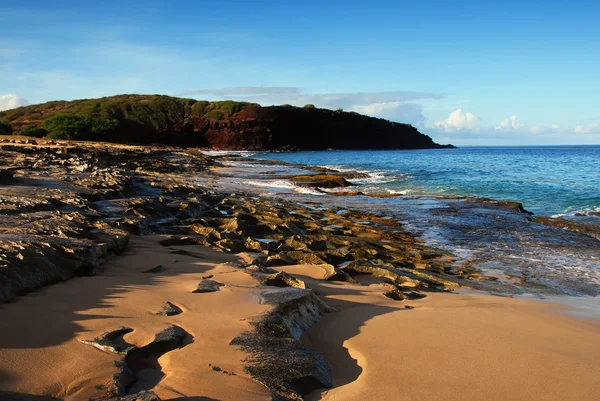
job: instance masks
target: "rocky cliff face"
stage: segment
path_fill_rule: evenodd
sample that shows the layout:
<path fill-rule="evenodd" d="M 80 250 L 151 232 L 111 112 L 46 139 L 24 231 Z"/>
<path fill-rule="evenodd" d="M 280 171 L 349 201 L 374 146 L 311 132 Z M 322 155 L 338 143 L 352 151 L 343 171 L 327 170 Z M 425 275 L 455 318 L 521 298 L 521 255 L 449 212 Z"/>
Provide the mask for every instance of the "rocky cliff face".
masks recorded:
<path fill-rule="evenodd" d="M 357 113 L 305 107 L 281 106 L 261 107 L 260 105 L 228 101 L 212 102 L 153 95 L 121 95 L 98 99 L 89 99 L 66 102 L 51 102 L 0 112 L 0 120 L 7 120 L 16 134 L 24 127 L 39 126 L 47 129 L 51 137 L 63 139 L 90 140 L 142 144 L 160 143 L 169 145 L 211 147 L 218 149 L 255 150 L 279 150 L 372 149 L 425 149 L 451 147 L 439 145 L 410 125 L 361 115 Z M 56 118 L 65 120 L 58 124 Z"/>
<path fill-rule="evenodd" d="M 421 133 L 413 126 L 370 117 L 358 114 L 320 109 L 309 109 L 279 106 L 268 107 L 248 106 L 237 113 L 223 120 L 193 119 L 194 128 L 205 140 L 206 145 L 221 149 L 263 149 L 267 150 L 286 149 L 310 150 L 341 149 L 428 149 L 450 147 L 436 144 L 431 138 Z"/>

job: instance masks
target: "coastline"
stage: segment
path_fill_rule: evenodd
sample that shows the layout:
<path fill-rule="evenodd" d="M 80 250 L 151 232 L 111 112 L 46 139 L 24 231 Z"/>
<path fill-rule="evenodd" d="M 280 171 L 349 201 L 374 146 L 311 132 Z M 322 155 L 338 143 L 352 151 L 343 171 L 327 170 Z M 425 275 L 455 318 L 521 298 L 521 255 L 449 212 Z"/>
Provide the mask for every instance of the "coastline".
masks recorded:
<path fill-rule="evenodd" d="M 595 318 L 567 316 L 554 311 L 560 304 L 455 291 L 460 286 L 498 291 L 502 285 L 469 265 L 457 271 L 451 255 L 431 247 L 391 219 L 299 199 L 265 198 L 233 188 L 221 193 L 215 184 L 224 178 L 211 172 L 220 161 L 167 148 L 154 153 L 151 148 L 108 147 L 101 159 L 122 161 L 125 148 L 129 181 L 102 194 L 77 192 L 82 199 L 90 199 L 98 216 L 79 206 L 97 226 L 99 220 L 107 236 L 127 235 L 129 241 L 115 257 L 113 247 L 97 258 L 92 277 L 78 277 L 41 288 L 0 307 L 0 358 L 5 361 L 0 372 L 0 391 L 68 399 L 106 399 L 120 357 L 83 343 L 121 326 L 133 328 L 122 339 L 140 349 L 153 342 L 154 335 L 170 325 L 181 327 L 189 335 L 180 344 L 152 360 L 145 359 L 127 393 L 150 389 L 164 401 L 184 398 L 268 400 L 275 395 L 289 399 L 325 400 L 373 398 L 406 399 L 529 399 L 543 393 L 545 399 L 589 399 L 600 390 L 594 379 L 600 372 L 600 354 L 593 340 L 600 331 L 600 324 Z M 312 379 L 299 381 L 282 368 L 282 382 L 265 380 L 265 364 L 274 362 L 273 349 L 293 356 L 290 368 L 298 368 Z M 13 170 L 17 180 L 5 187 L 30 185 L 38 170 L 30 165 L 27 170 Z M 168 300 L 183 312 L 170 317 L 154 314 Z M 206 279 L 225 285 L 213 292 L 192 293 Z M 362 252 L 377 263 L 371 266 L 346 259 Z M 98 166 L 77 177 L 87 184 L 104 167 Z M 284 328 L 287 333 L 266 336 L 260 329 Z M 92 145 L 79 145 L 75 153 L 85 158 Z M 301 309 L 318 298 L 316 309 L 305 314 Z M 45 172 L 52 177 L 65 167 L 53 166 Z M 157 264 L 166 269 L 151 273 L 143 273 Z M 40 213 L 34 204 L 20 213 Z M 73 214 L 73 204 L 55 215 Z M 322 355 L 332 371 L 322 366 Z M 333 384 L 331 391 L 316 390 Z M 37 156 L 26 150 L 24 158 Z"/>

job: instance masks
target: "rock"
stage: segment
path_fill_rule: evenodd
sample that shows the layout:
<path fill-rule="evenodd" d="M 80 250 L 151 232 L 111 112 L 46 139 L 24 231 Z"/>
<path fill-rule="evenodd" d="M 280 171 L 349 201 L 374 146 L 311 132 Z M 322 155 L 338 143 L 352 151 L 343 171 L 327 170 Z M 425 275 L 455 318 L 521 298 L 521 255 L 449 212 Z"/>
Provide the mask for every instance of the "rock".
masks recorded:
<path fill-rule="evenodd" d="M 298 176 L 290 178 L 290 181 L 295 184 L 302 187 L 317 188 L 328 188 L 347 187 L 353 185 L 343 177 L 338 175 L 320 174 L 310 175 Z"/>
<path fill-rule="evenodd" d="M 388 289 L 383 295 L 387 297 L 396 301 L 402 301 L 406 299 L 406 297 L 399 289 L 392 285 L 388 285 Z"/>
<path fill-rule="evenodd" d="M 253 323 L 254 330 L 243 333 L 233 340 L 231 344 L 239 346 L 253 357 L 246 360 L 245 370 L 256 380 L 265 385 L 273 392 L 273 399 L 300 400 L 302 396 L 317 388 L 327 388 L 332 387 L 331 371 L 325 360 L 303 345 L 298 340 L 303 333 L 322 318 L 324 314 L 332 310 L 311 291 L 289 287 L 263 292 L 262 297 L 263 302 L 274 305 L 274 309 Z"/>
<path fill-rule="evenodd" d="M 279 254 L 280 258 L 286 257 L 291 260 L 294 260 L 296 265 L 297 264 L 318 265 L 327 264 L 327 263 L 313 252 L 290 251 L 288 252 L 283 252 Z"/>
<path fill-rule="evenodd" d="M 225 285 L 221 283 L 210 279 L 203 279 L 198 285 L 198 287 L 191 293 L 206 293 L 215 292 L 220 290 L 220 286 L 221 287 Z"/>
<path fill-rule="evenodd" d="M 282 271 L 272 274 L 268 274 L 261 277 L 262 284 L 266 286 L 285 287 L 291 287 L 305 289 L 306 285 L 303 281 L 296 278 Z"/>
<path fill-rule="evenodd" d="M 9 392 L 0 390 L 0 400 L 5 401 L 61 401 L 57 398 L 46 396 L 42 396 L 30 394 L 22 393 Z"/>
<path fill-rule="evenodd" d="M 178 326 L 170 326 L 156 334 L 153 341 L 142 347 L 131 347 L 125 353 L 123 360 L 117 362 L 118 371 L 113 376 L 109 391 L 112 396 L 121 397 L 125 395 L 134 385 L 139 372 L 146 369 L 151 366 L 156 366 L 160 367 L 158 360 L 162 355 L 173 350 L 184 346 L 186 340 L 192 338 L 185 330 Z M 118 398 L 118 400 L 154 400 L 154 393 L 142 391 L 136 394 L 125 396 L 130 398 Z"/>
<path fill-rule="evenodd" d="M 147 270 L 143 271 L 143 273 L 161 273 L 166 271 L 167 270 L 164 266 L 160 265 L 158 265 L 154 267 Z"/>
<path fill-rule="evenodd" d="M 161 399 L 152 391 L 145 391 L 145 390 L 139 392 L 135 394 L 128 395 L 114 399 L 108 400 L 109 401 L 161 401 Z"/>
<path fill-rule="evenodd" d="M 0 168 L 0 185 L 7 185 L 12 184 L 15 180 L 12 171 L 8 169 Z"/>
<path fill-rule="evenodd" d="M 127 365 L 124 361 L 117 362 L 118 371 L 113 375 L 109 389 L 109 393 L 114 396 L 121 396 L 126 394 L 127 390 L 134 381 L 135 380 L 135 376 L 131 369 Z"/>
<path fill-rule="evenodd" d="M 289 287 L 265 291 L 261 295 L 262 302 L 276 306 L 275 311 L 279 316 L 291 335 L 297 339 L 315 323 L 319 321 L 326 313 L 335 311 L 314 294 L 313 290 Z"/>
<path fill-rule="evenodd" d="M 358 282 L 354 279 L 347 273 L 342 269 L 333 268 L 333 266 L 332 265 L 333 270 L 325 279 L 329 281 L 343 281 L 352 283 L 356 283 Z"/>
<path fill-rule="evenodd" d="M 297 264 L 297 260 L 291 257 L 284 253 L 274 255 L 270 256 L 265 255 L 261 255 L 254 259 L 253 263 L 261 266 L 268 267 L 284 266 Z"/>
<path fill-rule="evenodd" d="M 80 342 L 84 344 L 90 345 L 105 352 L 110 352 L 120 354 L 124 354 L 134 347 L 123 340 L 123 335 L 133 332 L 133 328 L 123 327 L 117 329 L 109 331 L 92 340 L 81 340 Z"/>
<path fill-rule="evenodd" d="M 154 312 L 154 314 L 166 316 L 172 316 L 177 315 L 183 312 L 179 307 L 168 301 L 166 301 L 166 302 L 162 304 L 160 309 L 156 312 Z"/>

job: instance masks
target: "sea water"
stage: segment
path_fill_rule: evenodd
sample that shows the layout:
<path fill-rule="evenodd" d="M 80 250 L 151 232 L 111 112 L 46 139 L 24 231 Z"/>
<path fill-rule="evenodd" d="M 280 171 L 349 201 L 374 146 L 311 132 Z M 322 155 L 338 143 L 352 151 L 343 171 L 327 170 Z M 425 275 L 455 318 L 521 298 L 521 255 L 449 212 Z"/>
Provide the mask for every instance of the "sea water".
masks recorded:
<path fill-rule="evenodd" d="M 384 190 L 388 192 L 409 195 L 451 195 L 484 197 L 499 200 L 521 201 L 526 209 L 538 215 L 570 215 L 600 212 L 600 146 L 532 146 L 528 147 L 464 147 L 456 149 L 373 151 L 328 151 L 277 153 L 259 153 L 256 157 L 301 164 L 362 171 L 368 173 L 371 178 L 358 180 L 362 190 Z"/>

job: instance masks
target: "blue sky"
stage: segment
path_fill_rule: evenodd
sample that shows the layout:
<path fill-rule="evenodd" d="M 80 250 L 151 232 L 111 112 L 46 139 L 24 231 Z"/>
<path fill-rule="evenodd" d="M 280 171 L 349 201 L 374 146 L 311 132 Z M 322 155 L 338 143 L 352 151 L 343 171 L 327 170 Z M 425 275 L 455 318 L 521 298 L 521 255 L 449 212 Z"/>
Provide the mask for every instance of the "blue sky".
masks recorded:
<path fill-rule="evenodd" d="M 237 99 L 269 104 L 306 104 L 351 110 L 412 124 L 438 141 L 466 145 L 553 144 L 600 144 L 600 1 L 580 1 L 360 1 L 106 1 L 102 2 L 3 0 L 0 4 L 0 108 L 56 100 L 106 96 L 121 93 L 157 93 L 206 99 Z"/>

